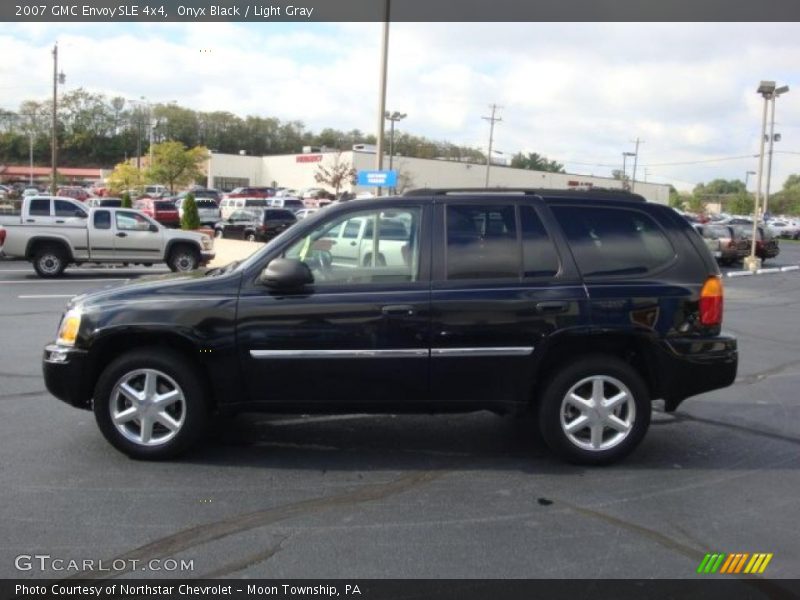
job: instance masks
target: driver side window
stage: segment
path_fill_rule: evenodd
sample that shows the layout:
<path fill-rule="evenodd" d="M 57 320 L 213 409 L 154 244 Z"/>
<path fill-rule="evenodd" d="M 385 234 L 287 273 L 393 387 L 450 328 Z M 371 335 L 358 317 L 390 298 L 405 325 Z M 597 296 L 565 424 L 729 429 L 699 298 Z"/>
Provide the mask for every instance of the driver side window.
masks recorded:
<path fill-rule="evenodd" d="M 316 284 L 331 285 L 363 284 L 397 282 L 413 282 L 418 279 L 419 263 L 419 236 L 421 216 L 421 209 L 404 207 L 400 209 L 378 209 L 340 215 L 321 224 L 286 250 L 283 257 L 301 260 L 311 269 Z"/>

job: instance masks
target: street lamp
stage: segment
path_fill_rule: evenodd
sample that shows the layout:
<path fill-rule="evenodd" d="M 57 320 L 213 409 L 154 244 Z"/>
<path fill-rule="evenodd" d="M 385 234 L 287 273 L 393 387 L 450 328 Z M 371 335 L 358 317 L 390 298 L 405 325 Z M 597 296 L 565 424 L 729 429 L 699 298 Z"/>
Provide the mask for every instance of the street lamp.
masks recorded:
<path fill-rule="evenodd" d="M 624 190 L 630 189 L 626 182 L 626 165 L 627 157 L 632 157 L 637 155 L 633 152 L 622 152 L 623 159 L 622 182 L 622 186 Z"/>
<path fill-rule="evenodd" d="M 394 149 L 393 145 L 394 135 L 395 123 L 407 117 L 407 113 L 401 113 L 397 111 L 390 113 L 389 111 L 385 111 L 384 118 L 390 121 L 390 138 L 389 161 L 389 170 L 391 170 L 393 165 L 393 159 Z"/>
<path fill-rule="evenodd" d="M 761 265 L 761 260 L 755 255 L 759 209 L 761 194 L 765 143 L 766 133 L 767 111 L 768 105 L 773 93 L 775 92 L 776 86 L 775 81 L 761 81 L 757 91 L 764 99 L 762 122 L 762 129 L 760 139 L 759 161 L 757 171 L 757 185 L 755 197 L 753 219 L 753 225 L 751 245 L 751 254 L 743 260 L 743 264 L 746 269 L 755 272 Z"/>
<path fill-rule="evenodd" d="M 52 118 L 52 123 L 51 160 L 52 164 L 51 183 L 51 195 L 55 196 L 57 187 L 57 85 L 65 83 L 65 76 L 63 72 L 58 73 L 58 47 L 56 42 L 52 51 L 53 57 L 53 95 Z"/>
<path fill-rule="evenodd" d="M 747 191 L 748 182 L 749 178 L 750 175 L 754 175 L 757 173 L 754 171 L 746 171 L 745 186 L 745 191 Z"/>
<path fill-rule="evenodd" d="M 768 212 L 768 206 L 770 191 L 771 174 L 773 153 L 773 143 L 780 140 L 780 134 L 774 134 L 775 114 L 775 101 L 777 97 L 789 91 L 789 86 L 783 86 L 774 90 L 770 98 L 771 111 L 768 158 L 767 177 L 763 211 L 765 216 Z"/>

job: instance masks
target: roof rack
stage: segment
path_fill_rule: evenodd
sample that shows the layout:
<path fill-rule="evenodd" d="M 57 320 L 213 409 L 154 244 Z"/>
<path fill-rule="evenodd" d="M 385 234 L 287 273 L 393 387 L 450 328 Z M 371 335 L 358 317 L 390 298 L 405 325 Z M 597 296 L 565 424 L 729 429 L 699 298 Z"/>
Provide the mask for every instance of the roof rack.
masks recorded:
<path fill-rule="evenodd" d="M 521 195 L 525 196 L 570 197 L 577 196 L 581 197 L 590 196 L 608 197 L 646 202 L 643 196 L 622 189 L 604 188 L 592 188 L 575 190 L 571 189 L 525 188 L 421 188 L 405 192 L 402 196 L 448 196 L 473 194 L 488 195 Z"/>

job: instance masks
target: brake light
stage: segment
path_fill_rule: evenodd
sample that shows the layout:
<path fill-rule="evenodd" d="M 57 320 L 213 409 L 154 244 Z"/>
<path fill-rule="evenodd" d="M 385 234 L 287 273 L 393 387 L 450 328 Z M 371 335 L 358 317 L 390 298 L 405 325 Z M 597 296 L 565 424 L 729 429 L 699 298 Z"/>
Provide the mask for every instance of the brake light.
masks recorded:
<path fill-rule="evenodd" d="M 723 287 L 721 278 L 718 276 L 709 276 L 701 289 L 699 305 L 700 315 L 700 321 L 703 326 L 710 326 L 721 325 L 723 314 Z"/>

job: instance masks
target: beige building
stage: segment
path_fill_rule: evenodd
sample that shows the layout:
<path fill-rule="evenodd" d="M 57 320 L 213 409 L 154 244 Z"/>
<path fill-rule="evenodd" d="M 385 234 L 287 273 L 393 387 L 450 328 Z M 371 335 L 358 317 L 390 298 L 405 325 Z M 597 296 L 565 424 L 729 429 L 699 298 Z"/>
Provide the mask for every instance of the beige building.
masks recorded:
<path fill-rule="evenodd" d="M 354 167 L 358 171 L 375 169 L 375 150 L 365 150 L 309 152 L 298 154 L 259 157 L 212 153 L 208 165 L 208 186 L 222 190 L 248 186 L 276 186 L 297 189 L 316 187 L 331 188 L 317 182 L 314 177 L 321 166 L 329 169 L 339 163 Z M 486 165 L 454 161 L 394 156 L 392 168 L 398 172 L 397 192 L 426 187 L 468 187 L 481 188 L 485 185 Z M 490 168 L 490 187 L 545 188 L 561 189 L 612 188 L 620 189 L 623 182 L 608 177 L 544 172 L 513 168 L 494 164 Z M 635 192 L 644 196 L 648 201 L 668 205 L 669 185 L 648 183 L 636 181 Z M 373 189 L 347 183 L 339 191 L 363 192 Z M 384 158 L 384 168 L 389 169 L 389 156 Z"/>

